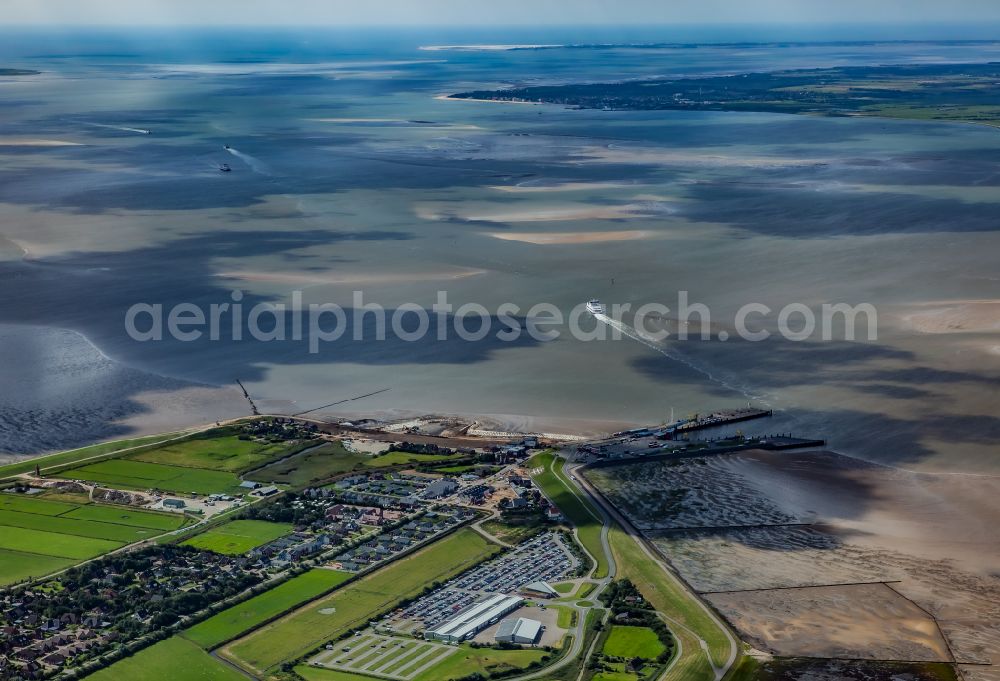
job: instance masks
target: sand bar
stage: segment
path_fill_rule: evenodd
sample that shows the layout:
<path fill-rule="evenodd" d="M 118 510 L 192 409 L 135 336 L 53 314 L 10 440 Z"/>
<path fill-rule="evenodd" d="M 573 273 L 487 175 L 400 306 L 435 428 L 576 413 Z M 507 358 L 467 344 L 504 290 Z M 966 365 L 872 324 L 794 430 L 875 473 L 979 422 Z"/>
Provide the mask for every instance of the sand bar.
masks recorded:
<path fill-rule="evenodd" d="M 217 273 L 215 277 L 255 282 L 265 282 L 314 285 L 331 284 L 364 284 L 405 283 L 423 281 L 451 281 L 485 274 L 487 270 L 471 269 L 436 272 L 352 274 L 329 273 L 307 274 L 296 272 L 266 272 L 235 270 Z"/>
<path fill-rule="evenodd" d="M 957 300 L 953 301 L 929 301 L 914 304 L 900 316 L 905 325 L 914 330 L 928 334 L 983 333 L 1000 331 L 1000 300 Z"/>
<path fill-rule="evenodd" d="M 0 137 L 0 146 L 20 146 L 47 147 L 76 146 L 83 146 L 83 144 L 75 142 L 60 140 L 32 138 L 4 137 Z"/>
<path fill-rule="evenodd" d="M 589 220 L 618 220 L 657 217 L 675 212 L 668 204 L 661 202 L 639 202 L 626 204 L 601 206 L 583 205 L 517 210 L 500 210 L 492 212 L 471 212 L 463 214 L 446 212 L 439 212 L 433 208 L 421 206 L 416 209 L 418 217 L 428 220 L 459 220 L 477 222 L 510 223 L 568 221 Z"/>
<path fill-rule="evenodd" d="M 487 188 L 510 193 L 537 193 L 571 191 L 582 191 L 604 189 L 611 189 L 635 187 L 637 183 L 614 181 L 606 181 L 602 182 L 555 182 L 547 184 L 532 184 L 522 183 L 515 185 L 493 185 Z"/>
<path fill-rule="evenodd" d="M 524 49 L 556 48 L 563 46 L 558 44 L 470 44 L 466 45 L 432 45 L 420 46 L 418 50 L 429 51 L 506 51 Z"/>
<path fill-rule="evenodd" d="M 542 245 L 582 244 L 637 240 L 650 238 L 654 233 L 647 230 L 628 230 L 626 231 L 579 232 L 548 233 L 540 232 L 533 233 L 525 232 L 497 232 L 488 235 L 497 239 Z"/>
<path fill-rule="evenodd" d="M 645 148 L 609 145 L 587 147 L 581 150 L 581 158 L 594 163 L 629 164 L 655 164 L 712 167 L 760 168 L 806 167 L 825 165 L 830 161 L 822 158 L 796 158 L 747 154 L 729 154 L 705 153 L 697 150 L 683 151 L 666 148 Z"/>

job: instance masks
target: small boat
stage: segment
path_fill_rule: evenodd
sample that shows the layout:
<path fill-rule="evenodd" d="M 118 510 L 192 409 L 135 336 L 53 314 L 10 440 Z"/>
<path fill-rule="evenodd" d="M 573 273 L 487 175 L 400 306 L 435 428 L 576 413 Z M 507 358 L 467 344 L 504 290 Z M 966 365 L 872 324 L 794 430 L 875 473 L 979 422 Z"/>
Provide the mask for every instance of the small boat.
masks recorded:
<path fill-rule="evenodd" d="M 229 164 L 224 163 L 219 166 L 219 170 L 222 172 L 229 172 L 232 170 Z"/>
<path fill-rule="evenodd" d="M 597 315 L 599 314 L 603 315 L 605 313 L 605 309 L 602 303 L 598 299 L 594 299 L 587 302 L 586 306 L 587 310 L 593 314 Z"/>

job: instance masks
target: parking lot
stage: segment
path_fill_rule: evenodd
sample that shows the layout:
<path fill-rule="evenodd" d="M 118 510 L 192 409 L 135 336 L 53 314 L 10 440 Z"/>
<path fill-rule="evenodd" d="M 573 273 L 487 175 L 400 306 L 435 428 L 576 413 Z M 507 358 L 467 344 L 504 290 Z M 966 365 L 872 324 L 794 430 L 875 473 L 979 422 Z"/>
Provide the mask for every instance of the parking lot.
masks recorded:
<path fill-rule="evenodd" d="M 519 545 L 501 556 L 483 564 L 462 575 L 445 583 L 442 588 L 390 616 L 385 623 L 395 631 L 405 632 L 436 627 L 479 599 L 485 594 L 496 593 L 514 594 L 521 587 L 532 582 L 559 580 L 577 568 L 578 562 L 560 533 L 549 532 L 540 535 Z"/>

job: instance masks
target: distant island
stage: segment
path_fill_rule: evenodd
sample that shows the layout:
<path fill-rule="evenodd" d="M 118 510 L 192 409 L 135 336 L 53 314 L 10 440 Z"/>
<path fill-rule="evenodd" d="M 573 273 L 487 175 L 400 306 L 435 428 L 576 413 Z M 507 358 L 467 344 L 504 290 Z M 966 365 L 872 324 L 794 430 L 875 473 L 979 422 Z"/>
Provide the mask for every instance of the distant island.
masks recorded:
<path fill-rule="evenodd" d="M 38 75 L 42 72 L 33 70 L 5 68 L 0 68 L 0 76 L 15 76 Z"/>
<path fill-rule="evenodd" d="M 843 116 L 858 115 L 927 120 L 939 120 L 1000 125 L 1000 63 L 982 64 L 906 65 L 868 67 L 842 67 L 672 79 L 651 79 L 604 83 L 587 83 L 472 91 L 453 94 L 450 98 L 561 104 L 578 108 L 613 110 L 678 110 L 767 112 Z"/>

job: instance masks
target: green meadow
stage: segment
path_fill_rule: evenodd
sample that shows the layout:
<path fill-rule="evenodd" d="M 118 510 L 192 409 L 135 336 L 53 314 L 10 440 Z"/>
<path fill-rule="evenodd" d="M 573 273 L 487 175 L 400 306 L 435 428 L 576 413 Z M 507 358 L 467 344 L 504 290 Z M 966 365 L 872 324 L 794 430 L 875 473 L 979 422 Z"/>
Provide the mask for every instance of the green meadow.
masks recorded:
<path fill-rule="evenodd" d="M 369 467 L 385 467 L 413 463 L 427 463 L 441 461 L 445 461 L 455 458 L 461 458 L 461 455 L 436 454 L 423 454 L 397 451 L 393 451 L 373 458 L 369 457 L 365 465 Z"/>
<path fill-rule="evenodd" d="M 126 543 L 130 543 L 157 535 L 161 531 L 140 527 L 77 519 L 70 514 L 59 516 L 50 516 L 8 511 L 0 511 L 0 527 L 18 528 L 53 533 L 61 533 L 86 538 L 100 539 Z M 182 521 L 183 517 L 177 519 Z"/>
<path fill-rule="evenodd" d="M 613 625 L 601 651 L 606 655 L 631 659 L 637 657 L 647 660 L 653 660 L 663 653 L 666 649 L 656 633 L 651 629 L 647 627 Z"/>
<path fill-rule="evenodd" d="M 78 562 L 76 560 L 40 554 L 0 549 L 0 587 L 26 580 L 41 577 L 69 567 Z M 0 528 L 1 533 L 4 528 Z"/>
<path fill-rule="evenodd" d="M 108 667 L 86 677 L 86 681 L 161 681 L 165 679 L 172 681 L 246 681 L 246 677 L 217 660 L 194 644 L 178 636 L 174 636 L 145 649 Z"/>
<path fill-rule="evenodd" d="M 79 508 L 79 504 L 40 499 L 34 496 L 11 493 L 2 493 L 0 497 L 0 510 L 30 513 L 41 515 L 56 516 Z"/>
<path fill-rule="evenodd" d="M 79 562 L 182 526 L 189 521 L 183 516 L 93 504 L 79 504 L 0 492 L 0 585 L 12 584 L 29 578 L 41 577 Z"/>
<path fill-rule="evenodd" d="M 306 681 L 372 681 L 373 677 L 336 670 L 332 670 L 304 665 L 300 665 L 293 668 L 296 674 Z"/>
<path fill-rule="evenodd" d="M 44 473 L 48 468 L 68 465 L 85 459 L 107 455 L 124 450 L 154 444 L 170 438 L 177 437 L 180 433 L 167 433 L 138 438 L 102 443 L 81 448 L 28 459 L 0 466 L 0 478 L 10 477 L 25 473 L 33 473 L 37 465 Z"/>
<path fill-rule="evenodd" d="M 116 488 L 138 490 L 156 489 L 174 493 L 206 494 L 219 493 L 242 494 L 239 474 L 310 448 L 316 444 L 311 441 L 268 442 L 241 438 L 236 427 L 223 427 L 200 433 L 182 439 L 158 444 L 154 442 L 115 458 L 112 451 L 99 461 L 81 461 L 81 465 L 61 470 L 57 477 L 82 480 Z"/>
<path fill-rule="evenodd" d="M 449 657 L 417 675 L 413 681 L 438 681 L 444 679 L 454 679 L 465 678 L 473 674 L 478 674 L 485 678 L 497 673 L 510 674 L 513 670 L 525 668 L 534 662 L 539 662 L 548 652 L 537 648 L 510 650 L 499 650 L 488 648 L 475 649 L 465 646 L 458 648 L 458 653 Z"/>
<path fill-rule="evenodd" d="M 237 555 L 245 553 L 256 547 L 270 542 L 291 532 L 293 525 L 256 520 L 235 520 L 214 527 L 183 542 L 184 545 L 228 555 Z"/>
<path fill-rule="evenodd" d="M 326 569 L 314 569 L 286 581 L 276 587 L 223 611 L 185 631 L 182 635 L 206 649 L 210 649 L 254 628 L 291 608 L 316 598 L 351 578 L 354 574 Z"/>
<path fill-rule="evenodd" d="M 302 487 L 340 473 L 344 473 L 365 465 L 372 457 L 368 455 L 349 451 L 339 442 L 330 442 L 315 447 L 246 474 L 246 479 L 290 485 L 294 487 Z"/>
<path fill-rule="evenodd" d="M 64 515 L 71 518 L 112 524 L 155 529 L 166 531 L 177 529 L 187 522 L 180 514 L 160 512 L 144 511 L 114 506 L 90 504 L 78 507 Z"/>
<path fill-rule="evenodd" d="M 232 472 L 239 472 L 247 470 L 314 445 L 310 442 L 285 442 L 273 443 L 250 440 L 242 440 L 235 434 L 220 434 L 220 432 L 228 433 L 230 429 L 219 431 L 211 431 L 191 438 L 170 443 L 126 457 L 132 460 L 150 463 L 192 468 Z"/>
<path fill-rule="evenodd" d="M 322 643 L 363 624 L 396 606 L 402 600 L 416 595 L 433 582 L 446 580 L 497 553 L 500 547 L 487 541 L 472 529 L 462 529 L 408 557 L 403 558 L 285 616 L 220 649 L 221 654 L 243 666 L 263 672 L 285 661 L 294 660 Z"/>
<path fill-rule="evenodd" d="M 189 493 L 206 495 L 214 493 L 225 493 L 238 494 L 242 491 L 239 487 L 240 480 L 234 473 L 228 472 L 151 463 L 126 459 L 111 459 L 60 472 L 58 477 L 88 481 L 117 488 L 139 490 L 156 489 L 178 493 Z"/>

